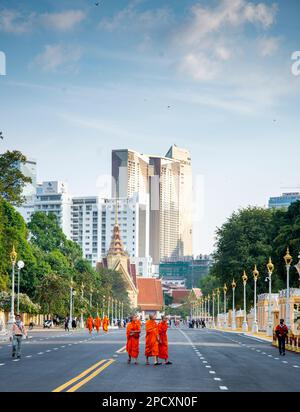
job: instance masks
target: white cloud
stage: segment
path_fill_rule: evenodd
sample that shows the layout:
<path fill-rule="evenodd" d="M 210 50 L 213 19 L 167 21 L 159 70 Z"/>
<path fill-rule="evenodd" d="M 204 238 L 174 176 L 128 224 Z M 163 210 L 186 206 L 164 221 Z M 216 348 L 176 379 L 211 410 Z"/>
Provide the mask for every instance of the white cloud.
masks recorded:
<path fill-rule="evenodd" d="M 140 2 L 138 1 L 132 1 L 127 7 L 119 11 L 114 16 L 110 18 L 102 19 L 99 24 L 99 28 L 105 30 L 109 31 L 122 30 L 129 30 L 136 29 L 145 31 L 161 26 L 168 24 L 172 18 L 172 14 L 169 8 L 164 7 L 151 10 L 140 11 L 136 8 Z"/>
<path fill-rule="evenodd" d="M 264 37 L 258 40 L 258 42 L 259 52 L 262 56 L 267 57 L 274 55 L 278 49 L 279 48 L 280 40 L 279 38 L 271 37 Z"/>
<path fill-rule="evenodd" d="M 58 13 L 47 13 L 40 16 L 41 20 L 47 27 L 55 29 L 61 31 L 67 31 L 72 29 L 86 18 L 86 13 L 80 10 L 69 10 Z"/>
<path fill-rule="evenodd" d="M 80 10 L 68 10 L 57 13 L 50 13 L 40 14 L 32 13 L 26 15 L 12 9 L 5 9 L 0 12 L 0 31 L 8 33 L 21 34 L 41 27 L 45 27 L 49 29 L 61 31 L 67 31 L 72 29 L 86 18 L 86 13 Z"/>
<path fill-rule="evenodd" d="M 196 80 L 204 81 L 213 79 L 217 73 L 217 66 L 214 62 L 210 60 L 204 55 L 200 53 L 196 54 L 192 53 L 185 55 L 179 65 L 179 69 L 182 73 L 186 73 Z"/>
<path fill-rule="evenodd" d="M 21 34 L 27 32 L 31 29 L 34 16 L 33 14 L 26 17 L 22 15 L 18 12 L 14 10 L 5 9 L 5 10 L 0 11 L 0 31 L 8 33 Z"/>
<path fill-rule="evenodd" d="M 43 52 L 36 57 L 35 63 L 41 66 L 44 71 L 54 72 L 58 69 L 63 67 L 63 68 L 68 70 L 72 69 L 82 56 L 82 50 L 78 47 L 70 47 L 64 46 L 60 44 L 55 44 L 53 45 L 46 45 Z"/>

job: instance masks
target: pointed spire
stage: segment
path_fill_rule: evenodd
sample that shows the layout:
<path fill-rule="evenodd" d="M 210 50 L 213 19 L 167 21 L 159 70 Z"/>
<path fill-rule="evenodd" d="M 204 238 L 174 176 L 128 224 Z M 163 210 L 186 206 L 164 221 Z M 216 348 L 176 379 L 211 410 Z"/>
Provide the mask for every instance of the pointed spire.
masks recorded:
<path fill-rule="evenodd" d="M 124 249 L 121 237 L 120 228 L 120 227 L 118 223 L 118 200 L 116 197 L 115 210 L 115 223 L 113 231 L 113 233 L 110 246 L 108 253 L 108 255 L 120 255 L 127 256 L 127 255 Z"/>

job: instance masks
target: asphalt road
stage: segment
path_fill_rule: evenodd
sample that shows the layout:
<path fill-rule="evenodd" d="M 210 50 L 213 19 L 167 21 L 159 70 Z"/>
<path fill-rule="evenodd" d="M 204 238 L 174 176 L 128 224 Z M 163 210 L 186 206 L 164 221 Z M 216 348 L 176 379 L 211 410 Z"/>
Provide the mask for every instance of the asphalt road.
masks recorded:
<path fill-rule="evenodd" d="M 94 333 L 90 335 L 86 332 L 74 332 L 66 333 L 61 330 L 42 332 L 34 332 L 31 339 L 23 341 L 22 357 L 19 361 L 11 359 L 11 345 L 0 343 L 0 392 L 16 391 L 37 392 L 82 392 L 153 392 L 261 392 L 300 391 L 300 354 L 286 352 L 286 357 L 279 357 L 277 348 L 272 347 L 268 342 L 241 334 L 209 330 L 181 328 L 183 329 L 169 329 L 169 354 L 174 365 L 146 366 L 144 356 L 144 332 L 141 339 L 139 365 L 128 365 L 125 349 L 125 330 L 111 330 L 107 335 Z"/>

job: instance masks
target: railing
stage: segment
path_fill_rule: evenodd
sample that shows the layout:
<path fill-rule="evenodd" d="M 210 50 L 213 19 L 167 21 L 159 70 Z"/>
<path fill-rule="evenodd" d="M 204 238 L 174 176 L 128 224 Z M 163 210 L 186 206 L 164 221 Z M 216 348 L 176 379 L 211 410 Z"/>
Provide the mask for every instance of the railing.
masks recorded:
<path fill-rule="evenodd" d="M 287 350 L 300 353 L 300 335 L 296 335 L 291 332 L 290 331 L 286 337 L 286 350 Z M 278 341 L 275 331 L 273 334 L 273 343 L 272 341 L 273 346 L 279 347 L 278 346 Z"/>

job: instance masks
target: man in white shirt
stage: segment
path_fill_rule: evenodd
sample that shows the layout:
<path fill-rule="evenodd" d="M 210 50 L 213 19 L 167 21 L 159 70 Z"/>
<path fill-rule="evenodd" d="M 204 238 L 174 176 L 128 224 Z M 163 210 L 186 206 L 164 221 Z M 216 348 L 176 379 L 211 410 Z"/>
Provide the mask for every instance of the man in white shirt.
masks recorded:
<path fill-rule="evenodd" d="M 12 358 L 16 357 L 19 359 L 21 356 L 21 345 L 23 336 L 27 337 L 27 333 L 25 329 L 24 325 L 19 314 L 16 314 L 16 319 L 13 325 L 12 330 L 12 335 L 10 339 L 11 339 L 12 343 Z"/>

